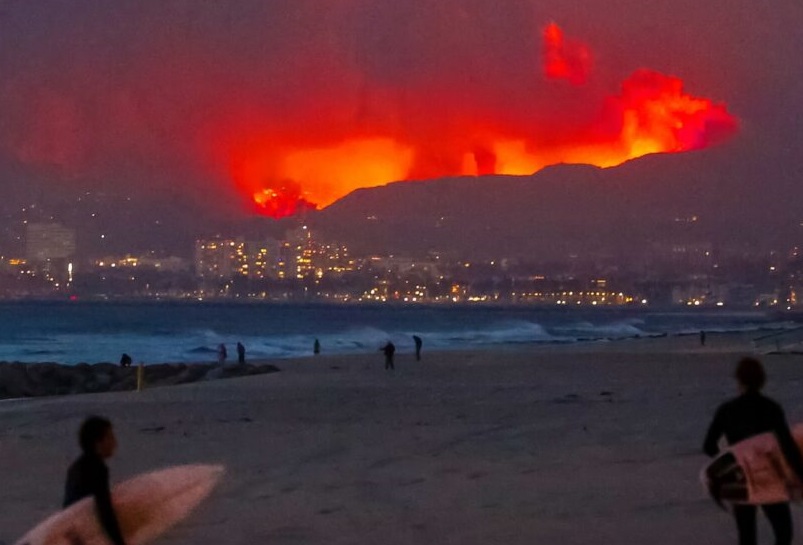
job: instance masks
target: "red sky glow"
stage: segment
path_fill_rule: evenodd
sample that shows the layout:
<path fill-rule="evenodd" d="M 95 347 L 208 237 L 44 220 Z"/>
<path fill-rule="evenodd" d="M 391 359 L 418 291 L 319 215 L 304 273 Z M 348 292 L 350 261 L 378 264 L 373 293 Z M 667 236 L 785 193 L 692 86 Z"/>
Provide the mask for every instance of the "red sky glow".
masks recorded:
<path fill-rule="evenodd" d="M 538 110 L 566 107 L 567 102 L 537 100 L 519 117 L 496 118 L 493 111 L 484 111 L 480 106 L 462 104 L 459 96 L 451 106 L 439 111 L 437 105 L 451 100 L 427 89 L 388 93 L 398 99 L 386 101 L 368 123 L 341 125 L 337 116 L 327 112 L 318 120 L 307 120 L 301 133 L 253 126 L 218 150 L 239 190 L 253 202 L 255 211 L 274 217 L 284 217 L 304 208 L 324 208 L 356 189 L 383 185 L 393 181 L 488 174 L 529 175 L 549 165 L 564 163 L 584 163 L 608 168 L 647 154 L 680 152 L 704 148 L 734 134 L 739 124 L 723 103 L 687 94 L 682 79 L 646 69 L 637 69 L 612 94 L 592 97 L 598 106 L 587 119 L 578 120 L 572 111 L 564 117 Z M 584 86 L 591 77 L 592 56 L 589 47 L 576 40 L 566 38 L 558 25 L 552 22 L 543 29 L 541 78 L 553 86 L 552 93 L 571 93 L 573 87 Z M 431 118 L 422 120 L 420 110 L 405 118 L 411 103 Z M 427 107 L 427 92 L 433 92 L 432 107 Z"/>
<path fill-rule="evenodd" d="M 612 64 L 605 48 L 594 49 L 552 22 L 530 23 L 513 9 L 501 13 L 493 2 L 479 3 L 469 11 L 461 1 L 425 1 L 426 9 L 406 4 L 354 1 L 332 3 L 300 2 L 280 8 L 254 2 L 249 20 L 236 22 L 237 33 L 203 21 L 219 21 L 226 8 L 212 6 L 192 25 L 195 3 L 187 3 L 168 25 L 135 2 L 128 7 L 149 32 L 107 36 L 107 19 L 100 19 L 97 28 L 62 29 L 67 58 L 52 43 L 40 52 L 35 48 L 0 87 L 0 149 L 21 163 L 49 171 L 62 184 L 91 179 L 113 183 L 121 172 L 165 173 L 177 192 L 210 203 L 236 196 L 248 212 L 278 218 L 303 210 L 324 208 L 355 190 L 400 181 L 497 174 L 530 175 L 549 165 L 579 162 L 608 168 L 647 154 L 681 152 L 709 147 L 737 133 L 739 123 L 723 102 L 690 94 L 679 77 L 627 64 L 626 54 Z"/>

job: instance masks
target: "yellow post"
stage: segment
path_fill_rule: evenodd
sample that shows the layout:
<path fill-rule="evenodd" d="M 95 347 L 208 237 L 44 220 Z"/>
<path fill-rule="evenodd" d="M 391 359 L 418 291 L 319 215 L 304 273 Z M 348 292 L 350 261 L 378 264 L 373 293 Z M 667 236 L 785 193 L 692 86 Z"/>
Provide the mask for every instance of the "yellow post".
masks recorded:
<path fill-rule="evenodd" d="M 142 391 L 144 384 L 144 365 L 141 361 L 138 366 L 137 373 L 137 391 Z"/>

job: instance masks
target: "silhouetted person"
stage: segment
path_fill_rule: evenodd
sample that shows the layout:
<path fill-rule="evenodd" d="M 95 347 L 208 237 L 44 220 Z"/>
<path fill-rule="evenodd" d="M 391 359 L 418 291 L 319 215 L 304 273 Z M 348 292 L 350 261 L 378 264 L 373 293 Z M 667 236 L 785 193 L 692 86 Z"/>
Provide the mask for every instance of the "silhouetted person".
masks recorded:
<path fill-rule="evenodd" d="M 395 345 L 389 340 L 384 347 L 380 349 L 384 353 L 385 357 L 385 369 L 395 370 L 393 359 L 395 351 Z"/>
<path fill-rule="evenodd" d="M 415 344 L 415 353 L 416 361 L 420 361 L 421 359 L 422 340 L 419 336 L 415 335 L 413 335 L 413 339 Z"/>
<path fill-rule="evenodd" d="M 123 353 L 120 360 L 120 365 L 123 367 L 130 367 L 132 364 L 132 359 L 127 353 Z"/>
<path fill-rule="evenodd" d="M 218 359 L 218 363 L 222 365 L 226 363 L 225 362 L 227 358 L 227 350 L 225 344 L 221 343 L 218 346 L 217 353 Z"/>
<path fill-rule="evenodd" d="M 245 356 L 246 350 L 244 346 L 241 342 L 238 342 L 237 345 L 238 363 L 241 364 L 245 364 Z"/>
<path fill-rule="evenodd" d="M 66 508 L 82 499 L 90 496 L 94 497 L 96 512 L 102 527 L 114 545 L 125 545 L 116 515 L 112 505 L 109 484 L 109 472 L 105 462 L 115 453 L 117 442 L 111 424 L 106 418 L 91 416 L 84 421 L 79 432 L 79 441 L 83 454 L 68 468 L 63 506 Z"/>
<path fill-rule="evenodd" d="M 706 335 L 705 331 L 701 330 L 700 333 L 700 342 L 701 346 L 705 346 L 706 340 Z"/>
<path fill-rule="evenodd" d="M 314 340 L 313 351 L 315 355 L 320 354 L 321 347 L 320 344 L 319 340 L 317 338 Z"/>
<path fill-rule="evenodd" d="M 730 445 L 761 433 L 773 432 L 776 436 L 780 447 L 787 462 L 799 478 L 803 479 L 803 458 L 789 430 L 783 410 L 779 404 L 760 393 L 767 379 L 761 362 L 748 356 L 739 362 L 735 374 L 741 394 L 732 400 L 725 403 L 719 407 L 706 435 L 703 450 L 709 456 L 714 457 L 719 453 L 718 442 L 723 435 Z M 785 502 L 760 506 L 774 530 L 776 545 L 791 545 L 793 529 L 789 504 Z M 756 515 L 757 507 L 752 505 L 733 504 L 733 512 L 736 520 L 740 545 L 753 545 L 757 544 Z M 716 500 L 717 491 L 712 491 Z"/>

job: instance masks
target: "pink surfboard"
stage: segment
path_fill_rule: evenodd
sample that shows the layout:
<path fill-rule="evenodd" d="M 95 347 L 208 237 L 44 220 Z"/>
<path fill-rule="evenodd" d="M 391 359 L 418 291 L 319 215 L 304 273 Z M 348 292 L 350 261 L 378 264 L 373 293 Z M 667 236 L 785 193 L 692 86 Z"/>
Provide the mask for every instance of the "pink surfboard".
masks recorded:
<path fill-rule="evenodd" d="M 729 447 L 703 468 L 700 479 L 711 495 L 722 501 L 734 504 L 768 504 L 801 500 L 803 493 L 803 485 L 787 462 L 773 433 L 765 433 L 747 439 Z M 797 424 L 791 431 L 796 443 L 803 450 L 803 424 Z"/>
<path fill-rule="evenodd" d="M 182 465 L 140 475 L 112 487 L 112 500 L 124 539 L 128 545 L 144 545 L 160 535 L 188 515 L 213 489 L 223 474 L 224 468 L 219 465 Z M 88 497 L 49 517 L 18 540 L 16 545 L 109 545 L 110 541 L 101 526 L 95 510 L 94 498 Z"/>

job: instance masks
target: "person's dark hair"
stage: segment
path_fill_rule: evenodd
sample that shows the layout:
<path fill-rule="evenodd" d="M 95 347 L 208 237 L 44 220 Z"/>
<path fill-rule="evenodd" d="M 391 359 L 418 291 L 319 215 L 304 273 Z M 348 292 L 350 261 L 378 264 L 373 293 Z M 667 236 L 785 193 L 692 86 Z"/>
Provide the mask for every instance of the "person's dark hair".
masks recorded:
<path fill-rule="evenodd" d="M 86 453 L 93 452 L 97 443 L 101 441 L 112 427 L 111 422 L 105 418 L 97 416 L 90 416 L 83 421 L 79 433 L 79 441 L 82 451 Z"/>
<path fill-rule="evenodd" d="M 735 376 L 740 385 L 751 391 L 760 391 L 763 387 L 766 381 L 766 375 L 763 367 L 759 360 L 751 357 L 745 357 L 740 360 L 736 369 Z"/>

